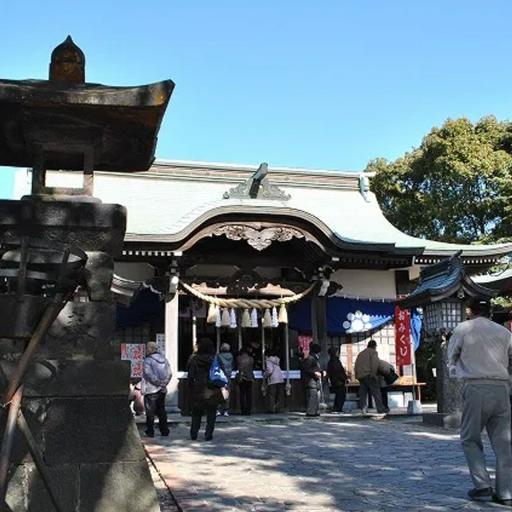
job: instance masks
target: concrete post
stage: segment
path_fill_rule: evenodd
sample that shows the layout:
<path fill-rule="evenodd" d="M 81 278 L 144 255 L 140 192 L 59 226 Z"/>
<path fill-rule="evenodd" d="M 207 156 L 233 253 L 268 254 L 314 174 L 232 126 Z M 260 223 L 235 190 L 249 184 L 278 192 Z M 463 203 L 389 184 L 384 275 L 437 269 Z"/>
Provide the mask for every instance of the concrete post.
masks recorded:
<path fill-rule="evenodd" d="M 165 348 L 166 356 L 170 362 L 172 374 L 172 378 L 167 388 L 166 407 L 170 412 L 178 412 L 178 382 L 178 343 L 179 339 L 178 334 L 179 294 L 175 293 L 172 299 L 168 300 L 165 305 Z"/>

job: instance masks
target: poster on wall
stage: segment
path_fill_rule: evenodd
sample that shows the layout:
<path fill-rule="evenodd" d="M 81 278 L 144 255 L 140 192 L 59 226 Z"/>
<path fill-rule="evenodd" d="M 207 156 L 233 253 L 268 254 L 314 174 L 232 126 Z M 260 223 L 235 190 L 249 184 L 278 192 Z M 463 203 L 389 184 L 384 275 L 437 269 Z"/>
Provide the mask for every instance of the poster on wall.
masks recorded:
<path fill-rule="evenodd" d="M 302 350 L 305 358 L 309 357 L 309 352 L 310 344 L 311 344 L 313 340 L 312 336 L 306 335 L 299 335 L 298 338 L 298 346 L 303 349 Z"/>
<path fill-rule="evenodd" d="M 131 378 L 142 378 L 143 370 L 143 362 L 145 355 L 145 344 L 133 344 L 121 344 L 121 360 L 129 360 L 131 364 Z"/>
<path fill-rule="evenodd" d="M 411 356 L 411 351 L 412 347 L 411 340 L 410 314 L 409 310 L 403 310 L 396 306 L 395 309 L 395 332 L 396 354 L 396 364 L 399 366 L 409 365 L 412 363 Z"/>
<path fill-rule="evenodd" d="M 158 351 L 162 354 L 165 355 L 165 334 L 163 333 L 157 333 L 155 337 L 155 340 L 158 347 Z"/>

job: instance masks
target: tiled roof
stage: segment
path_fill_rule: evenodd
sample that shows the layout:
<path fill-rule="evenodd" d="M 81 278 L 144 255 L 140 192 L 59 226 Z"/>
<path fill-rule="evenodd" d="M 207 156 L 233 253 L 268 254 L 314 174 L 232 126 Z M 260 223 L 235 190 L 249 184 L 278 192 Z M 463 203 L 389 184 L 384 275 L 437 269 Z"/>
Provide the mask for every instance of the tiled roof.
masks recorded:
<path fill-rule="evenodd" d="M 432 302 L 435 302 L 455 295 L 461 290 L 465 295 L 490 298 L 496 294 L 494 291 L 477 283 L 469 277 L 466 273 L 460 257 L 460 252 L 452 257 L 437 264 L 426 267 L 421 271 L 419 284 L 409 296 L 400 302 L 401 306 L 407 308 L 419 306 Z"/>
<path fill-rule="evenodd" d="M 230 164 L 213 164 L 186 162 L 158 162 L 146 173 L 139 173 L 119 175 L 100 172 L 95 174 L 95 194 L 105 202 L 122 203 L 128 210 L 127 240 L 176 242 L 184 238 L 206 221 L 224 214 L 255 214 L 285 216 L 309 221 L 338 244 L 360 245 L 369 246 L 377 249 L 379 245 L 392 248 L 393 252 L 442 257 L 451 255 L 461 249 L 464 257 L 496 257 L 512 251 L 512 244 L 486 245 L 458 245 L 421 239 L 407 235 L 396 228 L 385 218 L 373 193 L 360 191 L 360 180 L 365 174 L 358 173 L 280 168 L 269 168 L 268 180 L 291 196 L 287 201 L 245 198 L 239 199 L 222 199 L 226 191 L 248 179 L 258 166 L 238 166 Z"/>

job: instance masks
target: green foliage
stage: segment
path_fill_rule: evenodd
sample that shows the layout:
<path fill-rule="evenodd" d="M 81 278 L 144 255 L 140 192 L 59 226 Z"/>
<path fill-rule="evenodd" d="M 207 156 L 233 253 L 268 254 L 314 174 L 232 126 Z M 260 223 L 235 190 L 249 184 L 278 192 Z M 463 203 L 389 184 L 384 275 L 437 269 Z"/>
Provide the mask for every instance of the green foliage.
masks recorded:
<path fill-rule="evenodd" d="M 486 243 L 512 238 L 512 122 L 499 122 L 493 117 L 486 117 L 474 124 L 466 118 L 447 120 L 441 128 L 434 128 L 423 140 L 420 146 L 393 162 L 381 159 L 372 160 L 365 170 L 376 174 L 371 180 L 372 190 L 376 195 L 387 218 L 398 228 L 411 235 L 449 242 L 464 243 L 475 241 Z"/>

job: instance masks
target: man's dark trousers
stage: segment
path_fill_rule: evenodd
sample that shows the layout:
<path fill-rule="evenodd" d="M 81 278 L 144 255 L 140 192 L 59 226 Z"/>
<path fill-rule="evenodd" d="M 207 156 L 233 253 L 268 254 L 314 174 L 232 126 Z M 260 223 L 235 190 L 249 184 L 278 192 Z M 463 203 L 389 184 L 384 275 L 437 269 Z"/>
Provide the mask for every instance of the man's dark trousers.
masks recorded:
<path fill-rule="evenodd" d="M 157 415 L 159 422 L 159 429 L 161 434 L 165 436 L 169 434 L 169 430 L 167 420 L 167 414 L 165 408 L 165 403 L 166 391 L 158 391 L 160 392 L 144 395 L 144 402 L 146 414 L 146 435 L 154 435 L 154 420 Z"/>
<path fill-rule="evenodd" d="M 247 415 L 251 414 L 252 406 L 252 391 L 253 381 L 242 380 L 239 384 L 240 399 L 241 415 Z"/>
<path fill-rule="evenodd" d="M 346 387 L 344 384 L 343 386 L 339 386 L 333 387 L 333 390 L 335 394 L 334 404 L 333 405 L 333 411 L 338 412 L 343 412 L 343 407 L 345 402 L 346 396 Z"/>

